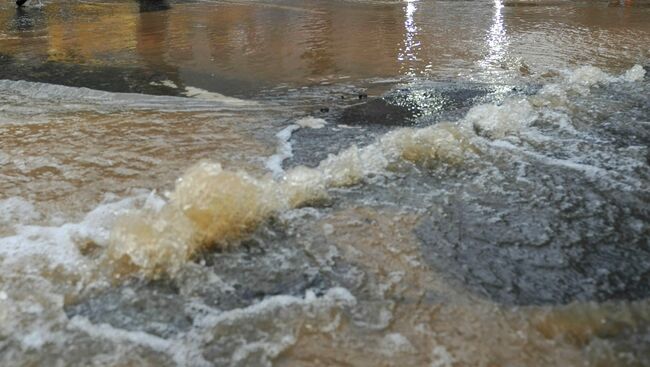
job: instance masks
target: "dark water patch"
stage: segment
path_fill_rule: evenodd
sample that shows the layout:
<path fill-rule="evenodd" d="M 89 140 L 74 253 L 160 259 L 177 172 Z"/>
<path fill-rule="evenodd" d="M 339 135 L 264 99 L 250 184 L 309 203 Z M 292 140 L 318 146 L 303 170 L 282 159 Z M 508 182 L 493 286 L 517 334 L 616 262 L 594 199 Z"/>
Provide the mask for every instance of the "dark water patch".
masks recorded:
<path fill-rule="evenodd" d="M 430 82 L 425 84 L 416 86 L 412 88 L 402 89 L 396 90 L 391 92 L 385 97 L 391 104 L 405 108 L 414 113 L 414 117 L 428 117 L 428 123 L 432 119 L 445 119 L 454 120 L 461 116 L 465 110 L 476 104 L 489 101 L 488 95 L 494 94 L 494 87 L 482 84 Z"/>
<path fill-rule="evenodd" d="M 644 192 L 608 191 L 602 190 L 582 175 L 566 170 L 549 170 L 545 166 L 531 165 L 525 168 L 526 182 L 518 180 L 514 173 L 505 173 L 503 178 L 490 180 L 480 185 L 470 184 L 461 186 L 456 194 L 441 202 L 432 203 L 431 208 L 419 225 L 417 233 L 422 242 L 424 255 L 435 268 L 473 290 L 498 302 L 521 305 L 566 303 L 578 300 L 582 301 L 619 299 L 634 300 L 650 296 L 650 226 L 650 195 Z"/>
<path fill-rule="evenodd" d="M 344 262 L 334 262 L 324 258 L 329 251 L 326 241 L 313 237 L 319 234 L 301 233 L 315 218 L 316 210 L 307 208 L 300 218 L 288 223 L 272 219 L 257 230 L 253 236 L 242 243 L 235 249 L 204 253 L 199 260 L 210 271 L 218 275 L 222 282 L 229 285 L 227 298 L 214 297 L 220 292 L 214 289 L 208 291 L 197 289 L 198 294 L 207 305 L 223 309 L 237 308 L 251 304 L 270 296 L 281 295 L 303 296 L 308 289 L 318 294 L 334 286 L 354 287 L 356 280 L 348 277 L 351 271 L 351 265 Z M 311 239 L 305 244 L 306 238 Z"/>
<path fill-rule="evenodd" d="M 173 74 L 135 67 L 122 67 L 98 65 L 90 65 L 49 61 L 43 63 L 19 60 L 8 55 L 0 54 L 0 79 L 15 80 L 22 80 L 55 84 L 76 87 L 83 87 L 111 92 L 134 93 L 161 95 L 182 96 L 185 91 L 183 84 Z M 176 86 L 162 83 L 169 80 L 173 81 Z"/>
<path fill-rule="evenodd" d="M 185 85 L 203 89 L 212 92 L 214 92 L 238 98 L 249 99 L 258 99 L 260 90 L 268 86 L 264 82 L 257 80 L 253 80 L 241 77 L 237 75 L 230 75 L 226 73 L 207 72 L 190 70 L 182 70 L 180 78 Z"/>
<path fill-rule="evenodd" d="M 353 125 L 348 124 L 345 117 L 349 110 L 361 111 L 366 109 L 365 104 L 375 101 L 384 101 L 381 97 L 373 95 L 368 96 L 365 86 L 361 87 L 352 85 L 341 84 L 328 86 L 315 86 L 289 91 L 283 90 L 267 91 L 265 99 L 269 99 L 275 103 L 304 105 L 303 110 L 313 117 L 321 118 L 327 121 L 327 125 L 320 129 L 302 128 L 293 133 L 290 141 L 293 149 L 293 156 L 284 161 L 284 167 L 290 167 L 301 165 L 312 167 L 316 166 L 330 154 L 336 154 L 353 145 L 362 146 L 370 144 L 378 137 L 395 127 L 388 124 L 379 124 Z M 384 84 L 374 88 L 374 92 L 390 90 L 390 85 Z M 398 124 L 406 124 L 406 121 L 394 120 Z M 294 122 L 290 119 L 287 123 Z"/>
<path fill-rule="evenodd" d="M 165 282 L 147 282 L 139 280 L 121 286 L 100 294 L 96 294 L 79 303 L 67 307 L 65 311 L 68 317 L 81 316 L 85 317 L 93 323 L 106 323 L 116 328 L 141 331 L 164 338 L 189 329 L 192 325 L 192 316 L 186 309 L 184 300 L 178 296 L 179 290 L 172 284 Z"/>
<path fill-rule="evenodd" d="M 389 129 L 384 126 L 362 127 L 351 127 L 343 125 L 336 125 L 336 122 L 330 122 L 326 127 L 319 129 L 301 129 L 293 134 L 291 143 L 293 148 L 294 156 L 286 160 L 284 166 L 289 167 L 300 165 L 304 165 L 310 167 L 314 167 L 331 154 L 336 154 L 352 145 L 363 146 L 370 144 Z M 327 120 L 332 121 L 328 117 Z"/>
<path fill-rule="evenodd" d="M 343 111 L 340 122 L 347 125 L 376 125 L 399 126 L 408 126 L 414 123 L 413 119 L 418 116 L 421 111 L 415 106 L 407 106 L 394 104 L 382 98 L 377 98 L 348 108 Z"/>
<path fill-rule="evenodd" d="M 195 295 L 200 295 L 205 304 L 222 309 L 241 308 L 259 301 L 267 297 L 278 295 L 286 295 L 303 296 L 307 290 L 314 290 L 318 292 L 326 288 L 328 282 L 317 270 L 314 263 L 301 251 L 279 246 L 279 242 L 271 245 L 268 241 L 250 240 L 241 248 L 233 251 L 221 251 L 205 255 L 206 266 L 229 285 L 226 292 L 222 290 L 195 288 Z"/>
<path fill-rule="evenodd" d="M 171 6 L 168 1 L 164 0 L 138 0 L 139 8 L 140 13 L 148 12 L 152 12 L 170 10 Z"/>
<path fill-rule="evenodd" d="M 39 31 L 43 29 L 45 21 L 44 16 L 41 11 L 35 11 L 32 9 L 27 9 L 23 7 L 16 8 L 16 10 L 14 19 L 10 22 L 9 28 L 15 31 L 20 32 L 28 32 Z"/>
<path fill-rule="evenodd" d="M 408 126 L 428 124 L 442 120 L 455 120 L 463 116 L 468 109 L 477 104 L 482 103 L 496 102 L 506 95 L 521 92 L 529 93 L 530 87 L 498 86 L 474 83 L 442 82 L 419 82 L 410 87 L 390 90 L 381 98 L 371 99 L 364 103 L 360 103 L 344 109 L 340 118 L 341 123 L 349 125 L 365 125 Z"/>

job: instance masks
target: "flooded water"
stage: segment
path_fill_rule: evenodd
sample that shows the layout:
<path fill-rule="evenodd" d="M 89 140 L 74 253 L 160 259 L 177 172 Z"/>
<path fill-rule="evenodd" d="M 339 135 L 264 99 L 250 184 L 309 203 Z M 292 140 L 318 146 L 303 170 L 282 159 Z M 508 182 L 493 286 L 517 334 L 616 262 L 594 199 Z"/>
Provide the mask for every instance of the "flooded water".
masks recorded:
<path fill-rule="evenodd" d="M 0 3 L 0 365 L 5 366 L 558 366 L 650 366 L 650 1 L 441 0 L 77 1 L 41 0 L 16 10 L 12 1 Z"/>

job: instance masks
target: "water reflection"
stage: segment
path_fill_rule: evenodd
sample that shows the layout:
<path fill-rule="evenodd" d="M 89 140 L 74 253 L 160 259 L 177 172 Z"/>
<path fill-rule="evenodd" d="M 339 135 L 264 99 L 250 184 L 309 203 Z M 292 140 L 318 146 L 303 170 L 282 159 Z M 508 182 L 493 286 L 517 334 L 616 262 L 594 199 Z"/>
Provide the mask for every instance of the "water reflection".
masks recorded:
<path fill-rule="evenodd" d="M 47 34 L 48 46 L 46 51 L 47 61 L 52 61 L 85 64 L 100 64 L 104 63 L 114 65 L 123 61 L 125 57 L 133 58 L 132 52 L 136 44 L 138 13 L 131 11 L 125 12 L 117 8 L 107 12 L 102 5 L 81 3 L 60 4 L 46 5 L 44 9 L 47 15 Z"/>
<path fill-rule="evenodd" d="M 503 10 L 504 7 L 503 0 L 494 0 L 494 14 L 492 20 L 492 24 L 488 31 L 485 39 L 487 51 L 487 53 L 484 59 L 479 63 L 482 67 L 487 69 L 500 66 L 505 61 L 509 42 L 504 23 Z"/>
<path fill-rule="evenodd" d="M 44 15 L 40 8 L 31 8 L 17 7 L 15 11 L 15 16 L 13 21 L 13 25 L 12 29 L 19 34 L 25 32 L 35 31 L 46 27 L 45 22 Z"/>
<path fill-rule="evenodd" d="M 139 6 L 139 10 L 141 13 L 148 12 L 161 11 L 170 9 L 170 5 L 168 4 L 167 0 L 138 0 Z"/>
<path fill-rule="evenodd" d="M 169 23 L 169 15 L 165 10 L 171 9 L 166 0 L 139 0 L 139 7 L 140 15 L 137 22 L 136 43 L 136 51 L 148 71 L 162 75 L 162 80 L 154 81 L 172 89 L 181 88 L 183 84 L 179 75 L 178 67 L 168 62 L 167 59 Z M 157 78 L 153 74 L 151 78 Z"/>
<path fill-rule="evenodd" d="M 417 10 L 417 0 L 405 0 L 406 3 L 404 7 L 404 36 L 403 45 L 398 55 L 398 60 L 400 61 L 402 73 L 412 76 L 414 75 L 417 69 L 416 61 L 418 61 L 417 55 L 420 48 L 420 42 L 416 39 L 419 30 L 415 22 L 414 16 Z"/>
<path fill-rule="evenodd" d="M 16 9 L 15 24 L 15 30 L 21 32 L 28 31 L 34 28 L 34 19 L 30 17 L 29 13 L 25 9 L 21 7 Z"/>
<path fill-rule="evenodd" d="M 99 65 L 135 69 L 148 69 L 151 74 L 163 74 L 177 86 L 189 85 L 231 95 L 246 97 L 277 85 L 302 86 L 344 77 L 356 80 L 375 78 L 407 78 L 419 75 L 448 78 L 460 75 L 499 81 L 514 73 L 503 72 L 509 60 L 522 59 L 532 68 L 563 67 L 588 63 L 607 68 L 618 65 L 622 68 L 650 56 L 650 50 L 644 46 L 650 43 L 650 8 L 637 6 L 625 12 L 606 6 L 577 6 L 569 3 L 551 6 L 511 6 L 503 0 L 460 2 L 408 0 L 397 2 L 285 1 L 281 5 L 275 2 L 173 2 L 149 0 L 110 2 L 75 2 L 52 0 L 39 9 L 28 8 L 16 11 L 12 2 L 0 2 L 0 53 L 33 63 L 56 62 L 78 65 Z"/>
<path fill-rule="evenodd" d="M 332 50 L 333 21 L 330 14 L 318 12 L 307 17 L 303 29 L 307 37 L 306 41 L 303 43 L 306 49 L 301 55 L 301 59 L 305 60 L 307 68 L 312 76 L 321 76 L 334 72 L 336 68 L 336 64 Z"/>

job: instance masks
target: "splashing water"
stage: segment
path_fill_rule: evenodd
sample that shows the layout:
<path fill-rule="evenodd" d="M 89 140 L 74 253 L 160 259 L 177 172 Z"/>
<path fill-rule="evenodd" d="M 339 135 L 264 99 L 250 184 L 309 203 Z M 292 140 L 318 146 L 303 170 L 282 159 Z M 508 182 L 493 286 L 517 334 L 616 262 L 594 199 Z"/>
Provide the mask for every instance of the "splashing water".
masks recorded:
<path fill-rule="evenodd" d="M 202 162 L 191 168 L 179 179 L 166 204 L 158 210 L 135 211 L 118 219 L 112 232 L 108 254 L 120 269 L 133 268 L 146 275 L 174 274 L 198 252 L 213 247 L 227 247 L 251 233 L 259 224 L 270 216 L 303 205 L 325 199 L 327 189 L 355 185 L 371 174 L 386 174 L 389 167 L 403 160 L 430 167 L 440 164 L 461 165 L 467 158 L 480 156 L 481 137 L 498 139 L 515 134 L 535 121 L 538 114 L 531 103 L 543 104 L 571 92 L 588 93 L 588 88 L 598 84 L 641 81 L 646 72 L 637 64 L 620 77 L 611 77 L 595 67 L 584 67 L 568 75 L 563 83 L 545 86 L 538 94 L 527 98 L 511 99 L 500 105 L 480 105 L 471 109 L 462 121 L 456 124 L 442 123 L 419 129 L 407 128 L 395 130 L 378 139 L 378 141 L 363 148 L 352 147 L 323 161 L 315 168 L 299 167 L 289 170 L 281 179 L 255 178 L 245 173 L 225 170 L 218 163 Z"/>

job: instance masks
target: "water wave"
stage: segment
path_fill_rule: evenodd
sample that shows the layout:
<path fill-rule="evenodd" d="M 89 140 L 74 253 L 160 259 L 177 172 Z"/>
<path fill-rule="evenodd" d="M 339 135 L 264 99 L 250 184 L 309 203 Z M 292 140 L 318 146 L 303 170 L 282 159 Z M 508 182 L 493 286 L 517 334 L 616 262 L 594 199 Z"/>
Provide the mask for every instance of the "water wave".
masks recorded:
<path fill-rule="evenodd" d="M 274 214 L 324 199 L 328 189 L 358 184 L 370 175 L 384 175 L 389 173 L 393 166 L 405 161 L 429 167 L 441 164 L 462 165 L 465 161 L 480 157 L 482 146 L 487 141 L 517 134 L 535 121 L 540 114 L 539 108 L 566 102 L 570 93 L 589 94 L 589 89 L 600 84 L 639 81 L 645 76 L 645 70 L 637 64 L 620 77 L 611 76 L 594 67 L 584 67 L 566 75 L 560 83 L 547 85 L 531 97 L 514 97 L 499 105 L 482 105 L 472 108 L 463 119 L 455 123 L 442 123 L 423 128 L 406 128 L 395 130 L 381 137 L 374 143 L 362 148 L 353 146 L 335 155 L 331 155 L 314 168 L 300 166 L 289 170 L 280 178 L 254 177 L 245 172 L 224 170 L 217 162 L 201 162 L 189 169 L 178 181 L 166 204 L 159 210 L 136 210 L 118 219 L 111 233 L 108 255 L 119 274 L 133 272 L 155 277 L 165 274 L 172 275 L 181 269 L 183 265 L 200 251 L 216 247 L 225 248 L 231 246 L 251 232 L 260 223 Z"/>

